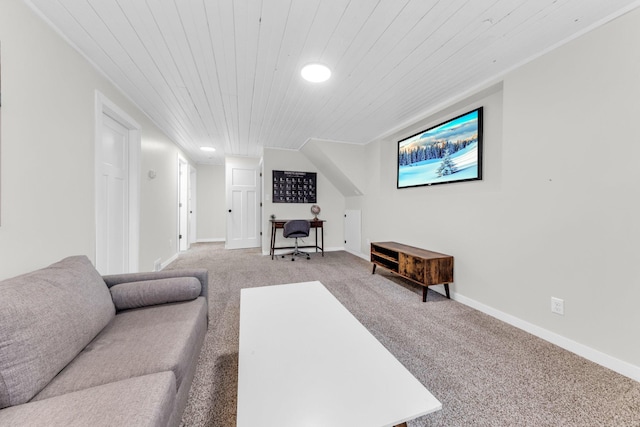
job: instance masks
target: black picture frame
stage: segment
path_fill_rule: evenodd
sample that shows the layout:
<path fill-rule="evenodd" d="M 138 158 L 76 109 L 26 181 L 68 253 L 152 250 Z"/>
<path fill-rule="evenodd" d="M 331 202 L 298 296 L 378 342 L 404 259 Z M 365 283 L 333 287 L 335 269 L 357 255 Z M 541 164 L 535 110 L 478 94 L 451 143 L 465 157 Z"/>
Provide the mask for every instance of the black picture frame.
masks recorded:
<path fill-rule="evenodd" d="M 272 199 L 273 203 L 307 203 L 312 204 L 317 203 L 317 172 L 284 171 L 278 170 L 272 170 Z"/>

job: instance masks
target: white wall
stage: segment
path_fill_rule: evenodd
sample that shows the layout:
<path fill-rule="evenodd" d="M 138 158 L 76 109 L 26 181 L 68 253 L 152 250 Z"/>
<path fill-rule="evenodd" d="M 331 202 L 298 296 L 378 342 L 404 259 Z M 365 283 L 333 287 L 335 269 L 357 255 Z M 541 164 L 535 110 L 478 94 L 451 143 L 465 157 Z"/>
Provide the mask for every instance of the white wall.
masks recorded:
<path fill-rule="evenodd" d="M 175 247 L 170 247 L 169 240 L 175 239 L 176 221 L 175 197 L 177 157 L 179 150 L 138 109 L 20 0 L 3 0 L 0 4 L 0 40 L 2 48 L 2 116 L 0 170 L 1 175 L 0 278 L 9 277 L 42 267 L 69 255 L 84 254 L 93 260 L 95 252 L 94 179 L 94 114 L 95 91 L 98 90 L 127 113 L 142 126 L 140 270 L 152 270 L 155 258 L 167 259 L 175 254 Z M 155 169 L 159 177 L 149 182 L 145 177 L 149 168 Z"/>
<path fill-rule="evenodd" d="M 311 204 L 285 203 L 272 203 L 272 170 L 278 170 L 312 172 L 317 172 L 317 204 L 323 209 L 318 218 L 326 221 L 324 231 L 324 250 L 344 249 L 344 221 L 345 199 L 323 174 L 319 172 L 303 154 L 297 151 L 272 149 L 265 149 L 263 159 L 263 180 L 264 184 L 263 207 L 263 253 L 269 253 L 271 230 L 269 220 L 272 213 L 279 219 L 309 219 L 314 218 L 310 211 Z M 291 245 L 291 242 L 287 242 L 278 231 L 276 246 Z M 308 244 L 313 241 L 315 234 L 312 230 Z"/>
<path fill-rule="evenodd" d="M 640 60 L 632 41 L 640 39 L 640 10 L 636 10 L 506 75 L 502 89 L 481 99 L 454 106 L 386 139 L 369 144 L 366 155 L 368 184 L 364 196 L 347 199 L 350 208 L 363 208 L 363 249 L 367 250 L 367 240 L 392 240 L 455 255 L 455 278 L 451 291 L 461 300 L 508 319 L 551 340 L 640 380 L 640 309 L 640 274 L 636 264 L 640 250 L 640 203 L 637 196 L 640 183 L 639 150 L 636 125 L 640 112 Z M 396 190 L 396 140 L 481 105 L 485 106 L 484 177 L 482 181 Z M 565 299 L 564 317 L 550 312 L 550 297 Z"/>
<path fill-rule="evenodd" d="M 340 168 L 347 178 L 352 182 L 354 186 L 361 190 L 366 187 L 368 178 L 365 171 L 366 163 L 362 160 L 366 150 L 366 145 L 344 143 L 329 141 L 321 141 L 321 148 L 322 152 L 332 159 L 335 165 Z"/>
<path fill-rule="evenodd" d="M 155 260 L 160 259 L 164 265 L 173 259 L 179 251 L 178 230 L 178 208 L 179 158 L 189 161 L 178 147 L 146 119 L 142 132 L 141 165 L 141 176 L 140 267 L 140 271 L 149 271 L 153 270 Z M 156 178 L 150 179 L 148 175 L 149 170 L 155 170 Z"/>
<path fill-rule="evenodd" d="M 214 241 L 224 241 L 226 237 L 226 216 L 225 167 L 224 165 L 197 165 L 197 172 L 197 240 L 201 242 Z"/>
<path fill-rule="evenodd" d="M 640 153 L 637 125 L 640 114 L 640 61 L 635 42 L 640 39 L 640 10 L 636 10 L 514 72 L 504 80 L 504 122 L 503 179 L 504 193 L 509 197 L 501 207 L 509 221 L 502 240 L 504 244 L 518 250 L 502 251 L 504 279 L 493 297 L 476 296 L 528 321 L 640 367 L 640 309 L 639 271 L 636 264 L 640 250 L 640 203 L 637 196 L 640 179 L 638 160 Z M 565 300 L 565 317 L 549 314 L 549 300 L 552 295 Z"/>

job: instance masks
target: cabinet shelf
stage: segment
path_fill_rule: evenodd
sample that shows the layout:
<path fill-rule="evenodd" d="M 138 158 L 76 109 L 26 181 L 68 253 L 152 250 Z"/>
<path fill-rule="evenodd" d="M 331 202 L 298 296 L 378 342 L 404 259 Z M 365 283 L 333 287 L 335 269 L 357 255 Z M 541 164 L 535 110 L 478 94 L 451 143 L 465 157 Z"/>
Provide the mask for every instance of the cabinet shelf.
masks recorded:
<path fill-rule="evenodd" d="M 377 252 L 373 252 L 371 253 L 372 257 L 384 259 L 385 260 L 396 264 L 399 262 L 397 256 L 396 258 Z"/>
<path fill-rule="evenodd" d="M 397 273 L 399 270 L 399 252 L 387 248 L 383 246 L 379 246 L 373 243 L 371 245 L 371 261 L 374 265 L 378 265 L 389 270 Z"/>

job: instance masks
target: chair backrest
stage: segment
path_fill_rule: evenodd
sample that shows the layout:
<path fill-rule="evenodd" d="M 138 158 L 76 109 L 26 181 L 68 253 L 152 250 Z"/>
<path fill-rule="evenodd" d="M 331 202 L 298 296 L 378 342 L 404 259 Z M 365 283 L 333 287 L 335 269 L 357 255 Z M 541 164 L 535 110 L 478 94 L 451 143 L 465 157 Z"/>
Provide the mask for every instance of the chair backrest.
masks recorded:
<path fill-rule="evenodd" d="M 310 229 L 310 222 L 307 220 L 291 220 L 284 223 L 283 234 L 284 237 L 308 237 Z"/>

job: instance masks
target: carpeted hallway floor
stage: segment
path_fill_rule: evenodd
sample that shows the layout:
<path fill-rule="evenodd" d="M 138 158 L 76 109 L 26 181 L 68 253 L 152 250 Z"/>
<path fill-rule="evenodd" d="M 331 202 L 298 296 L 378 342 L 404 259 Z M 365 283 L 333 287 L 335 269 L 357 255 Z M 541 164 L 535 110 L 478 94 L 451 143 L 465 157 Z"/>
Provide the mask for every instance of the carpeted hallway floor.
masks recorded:
<path fill-rule="evenodd" d="M 182 426 L 235 427 L 237 380 L 240 288 L 317 280 L 321 281 L 354 316 L 444 404 L 442 410 L 409 422 L 408 427 L 430 426 L 640 426 L 640 384 L 482 313 L 430 291 L 427 304 L 421 301 L 421 288 L 392 276 L 380 269 L 371 276 L 371 264 L 346 252 L 329 252 L 323 257 L 315 254 L 308 260 L 271 259 L 256 250 L 225 250 L 222 243 L 196 244 L 166 269 L 205 268 L 209 270 L 209 300 L 210 324 L 182 424 Z"/>

